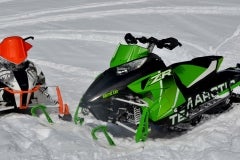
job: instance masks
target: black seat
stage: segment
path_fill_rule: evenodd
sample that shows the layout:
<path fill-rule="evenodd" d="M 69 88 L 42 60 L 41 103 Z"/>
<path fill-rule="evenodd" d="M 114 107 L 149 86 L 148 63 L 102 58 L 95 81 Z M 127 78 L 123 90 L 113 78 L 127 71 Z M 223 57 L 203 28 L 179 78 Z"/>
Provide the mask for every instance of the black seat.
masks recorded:
<path fill-rule="evenodd" d="M 207 68 L 211 63 L 212 61 L 217 60 L 217 61 L 222 58 L 224 57 L 221 56 L 206 56 L 202 57 L 198 57 L 191 60 L 190 63 L 193 62 L 191 63 L 202 67 L 203 67 Z"/>
<path fill-rule="evenodd" d="M 220 58 L 224 58 L 221 56 L 205 56 L 201 57 L 193 58 L 192 60 L 188 61 L 186 61 L 175 63 L 169 66 L 171 68 L 175 68 L 175 67 L 180 65 L 183 64 L 195 65 L 200 66 L 206 68 L 208 68 L 212 61 L 222 59 Z"/>

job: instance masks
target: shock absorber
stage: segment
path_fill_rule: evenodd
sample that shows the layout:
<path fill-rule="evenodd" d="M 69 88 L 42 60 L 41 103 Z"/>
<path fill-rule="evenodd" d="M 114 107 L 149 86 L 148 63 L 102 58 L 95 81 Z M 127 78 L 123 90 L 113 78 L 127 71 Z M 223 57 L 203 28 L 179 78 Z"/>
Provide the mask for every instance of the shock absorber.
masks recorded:
<path fill-rule="evenodd" d="M 134 107 L 134 121 L 136 125 L 138 125 L 140 121 L 141 117 L 141 111 L 140 107 Z"/>

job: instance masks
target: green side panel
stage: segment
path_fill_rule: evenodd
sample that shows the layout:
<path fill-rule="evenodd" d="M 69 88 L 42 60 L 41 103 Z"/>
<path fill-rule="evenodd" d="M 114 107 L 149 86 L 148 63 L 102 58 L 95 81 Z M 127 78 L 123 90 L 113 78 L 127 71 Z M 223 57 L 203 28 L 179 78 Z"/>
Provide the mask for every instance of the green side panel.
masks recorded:
<path fill-rule="evenodd" d="M 223 57 L 219 59 L 218 59 L 216 71 L 217 70 L 219 69 L 221 64 L 222 64 L 223 58 Z"/>
<path fill-rule="evenodd" d="M 153 76 L 154 77 L 156 77 L 156 75 L 159 75 L 159 72 L 155 72 L 132 83 L 127 87 L 132 90 L 134 92 L 140 94 L 145 98 L 143 98 L 149 105 L 149 118 L 153 121 L 157 121 L 172 114 L 175 108 L 181 105 L 186 101 L 183 95 L 177 86 L 174 78 L 173 75 L 164 77 L 164 79 L 159 79 L 159 81 L 154 81 L 156 83 L 153 83 Z M 142 87 L 142 82 L 145 82 L 143 81 L 147 81 L 146 85 L 143 89 Z"/>
<path fill-rule="evenodd" d="M 155 76 L 158 72 L 153 72 L 155 73 L 150 74 L 135 81 L 128 85 L 128 88 L 135 92 L 135 93 L 144 94 L 145 94 L 152 90 L 152 91 L 157 90 L 159 90 L 159 85 L 149 85 L 151 77 Z M 142 82 L 144 81 L 148 81 L 146 86 L 148 86 L 146 90 L 146 88 L 142 88 Z"/>
<path fill-rule="evenodd" d="M 162 84 L 160 84 L 162 89 L 160 93 L 153 93 L 154 95 L 154 97 L 152 105 L 151 104 L 150 109 L 149 118 L 153 121 L 158 121 L 170 115 L 174 112 L 174 109 L 181 105 L 186 101 L 183 95 L 177 86 L 173 77 L 169 77 L 171 78 L 166 78 L 162 80 Z M 146 100 L 148 103 L 149 101 L 148 99 L 148 101 Z M 159 94 L 159 97 L 155 97 L 158 96 Z"/>
<path fill-rule="evenodd" d="M 183 64 L 178 66 L 174 68 L 173 69 L 174 73 L 179 77 L 181 81 L 186 87 L 188 86 L 203 73 L 206 69 L 206 68 L 198 66 L 187 64 Z"/>
<path fill-rule="evenodd" d="M 129 45 L 119 44 L 119 45 L 116 51 L 114 56 L 112 58 L 110 64 L 110 68 L 118 66 L 134 60 L 144 57 L 146 57 L 149 53 L 148 49 L 142 47 L 137 45 Z"/>

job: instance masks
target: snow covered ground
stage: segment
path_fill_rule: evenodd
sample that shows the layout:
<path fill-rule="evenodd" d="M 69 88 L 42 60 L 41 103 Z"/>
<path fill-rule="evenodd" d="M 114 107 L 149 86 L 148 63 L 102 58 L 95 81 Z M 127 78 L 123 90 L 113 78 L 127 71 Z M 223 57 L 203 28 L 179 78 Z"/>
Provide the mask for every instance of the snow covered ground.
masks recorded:
<path fill-rule="evenodd" d="M 29 58 L 41 67 L 46 76 L 48 85 L 60 85 L 64 100 L 69 104 L 71 113 L 74 113 L 80 98 L 98 73 L 108 68 L 110 59 L 113 54 L 118 43 L 123 41 L 125 33 L 130 32 L 137 36 L 152 36 L 160 38 L 175 37 L 184 45 L 172 51 L 160 50 L 154 51 L 168 64 L 193 58 L 198 56 L 211 55 L 225 55 L 225 60 L 221 68 L 222 69 L 232 66 L 239 62 L 240 40 L 240 0 L 203 0 L 199 1 L 183 0 L 104 0 L 69 0 L 65 1 L 55 0 L 0 0 L 0 38 L 13 35 L 25 36 L 34 36 L 35 40 L 31 42 L 33 46 L 29 53 Z M 231 160 L 240 160 L 240 109 L 237 105 L 234 109 L 202 124 L 185 134 L 166 138 L 149 138 L 146 142 L 136 144 L 132 138 L 113 138 L 118 146 L 107 148 L 92 140 L 89 128 L 57 120 L 57 117 L 53 117 L 55 123 L 47 126 L 44 118 L 37 118 L 26 115 L 16 114 L 8 114 L 0 117 L 0 160 L 12 159 L 73 160 L 129 159 L 194 160 Z"/>

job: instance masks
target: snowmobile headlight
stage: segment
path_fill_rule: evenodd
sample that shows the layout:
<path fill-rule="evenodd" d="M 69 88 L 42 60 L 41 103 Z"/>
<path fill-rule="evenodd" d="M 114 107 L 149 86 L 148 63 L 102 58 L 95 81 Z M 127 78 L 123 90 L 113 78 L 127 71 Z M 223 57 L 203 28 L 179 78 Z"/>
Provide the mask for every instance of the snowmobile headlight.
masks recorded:
<path fill-rule="evenodd" d="M 143 58 L 136 60 L 130 62 L 117 67 L 117 75 L 123 75 L 128 73 L 139 68 L 144 64 L 147 59 L 146 57 L 144 58 Z"/>

